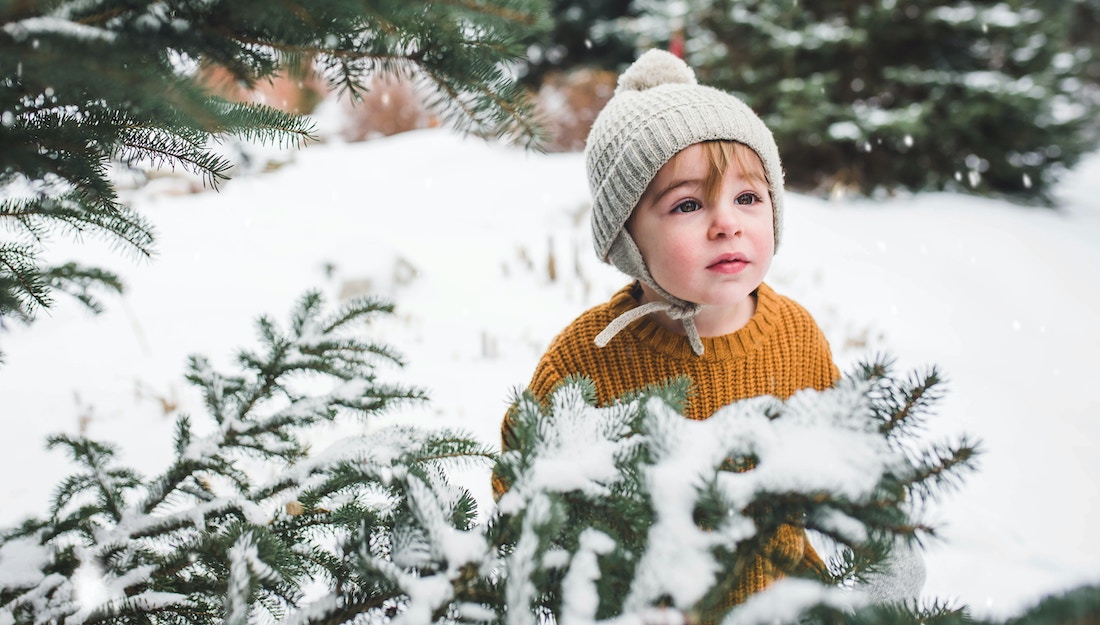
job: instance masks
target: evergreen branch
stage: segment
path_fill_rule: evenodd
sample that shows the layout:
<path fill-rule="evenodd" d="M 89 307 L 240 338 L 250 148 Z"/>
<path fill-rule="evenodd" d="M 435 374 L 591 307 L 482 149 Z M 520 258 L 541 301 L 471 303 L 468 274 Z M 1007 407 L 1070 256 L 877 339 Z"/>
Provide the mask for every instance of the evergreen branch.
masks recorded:
<path fill-rule="evenodd" d="M 73 501 L 76 496 L 88 489 L 91 485 L 91 480 L 89 476 L 85 475 L 73 475 L 64 479 L 55 489 L 50 514 L 56 517 L 66 507 Z"/>
<path fill-rule="evenodd" d="M 290 332 L 292 337 L 299 340 L 308 333 L 312 332 L 315 319 L 319 316 L 322 303 L 322 295 L 316 291 L 310 291 L 301 296 L 292 312 L 289 325 Z M 266 339 L 274 336 L 274 324 L 268 322 L 263 332 Z"/>
<path fill-rule="evenodd" d="M 125 506 L 124 492 L 141 484 L 140 478 L 130 469 L 112 469 L 107 466 L 114 456 L 113 446 L 82 438 L 75 438 L 65 435 L 55 435 L 48 438 L 47 449 L 62 446 L 68 449 L 74 460 L 86 468 L 88 473 L 75 479 L 67 484 L 68 490 L 60 491 L 55 502 L 54 514 L 58 513 L 60 509 L 78 491 L 95 490 L 99 503 L 99 508 L 108 514 L 115 523 L 119 522 L 122 518 Z"/>
<path fill-rule="evenodd" d="M 216 498 L 209 501 L 197 503 L 188 509 L 156 516 L 149 515 L 143 518 L 141 523 L 127 529 L 126 537 L 129 539 L 160 538 L 182 530 L 189 530 L 196 527 L 196 519 L 200 519 L 204 523 L 234 521 L 245 523 L 265 516 L 258 506 L 240 498 L 228 497 L 230 498 Z"/>
<path fill-rule="evenodd" d="M 330 605 L 326 605 L 311 611 L 308 616 L 308 621 L 305 617 L 293 622 L 311 625 L 344 625 L 364 615 L 382 611 L 385 611 L 387 616 L 392 616 L 392 612 L 386 606 L 392 602 L 392 597 L 365 589 L 347 589 L 337 595 L 335 601 Z"/>
<path fill-rule="evenodd" d="M 541 135 L 541 131 L 535 123 L 527 121 L 529 117 L 522 113 L 520 108 L 514 106 L 504 98 L 488 87 L 479 86 L 474 88 L 474 92 L 502 111 L 502 116 L 516 124 L 526 137 L 530 137 L 532 145 L 536 145 Z M 422 66 L 421 70 L 430 77 L 435 87 L 441 91 L 446 100 L 458 109 L 464 117 L 472 123 L 480 125 L 481 116 L 476 108 L 466 103 L 463 96 L 450 82 L 448 77 L 436 70 Z M 503 135 L 506 128 L 502 125 L 491 129 L 492 133 L 499 137 Z"/>
<path fill-rule="evenodd" d="M 49 4 L 22 2 L 3 10 L 6 57 L 9 80 L 0 89 L 0 98 L 7 102 L 4 125 L 8 144 L 0 164 L 0 185 L 23 176 L 33 184 L 61 181 L 71 189 L 31 201 L 14 221 L 42 245 L 56 227 L 80 234 L 90 229 L 150 257 L 153 243 L 152 229 L 122 208 L 106 169 L 110 162 L 184 168 L 215 188 L 230 174 L 230 162 L 207 148 L 211 141 L 228 136 L 300 148 L 317 137 L 311 120 L 259 104 L 230 102 L 211 94 L 202 72 L 186 66 L 189 60 L 221 66 L 249 86 L 287 66 L 302 74 L 309 59 L 337 74 L 328 78 L 357 95 L 365 79 L 376 70 L 423 76 L 440 97 L 432 103 L 461 130 L 501 136 L 520 135 L 534 145 L 541 139 L 528 98 L 501 66 L 523 59 L 522 35 L 545 24 L 538 2 L 454 0 L 443 3 L 386 3 L 366 5 L 326 0 L 310 3 L 288 2 L 273 7 L 251 3 L 140 2 L 125 6 L 109 2 L 65 2 Z M 50 303 L 49 292 L 58 285 L 27 280 L 34 272 L 0 274 L 0 315 L 14 314 L 30 320 Z M 101 305 L 86 290 L 83 276 L 79 285 L 68 282 L 79 300 L 96 309 Z"/>
<path fill-rule="evenodd" d="M 394 312 L 393 304 L 377 297 L 359 297 L 346 302 L 336 311 L 321 322 L 321 333 L 326 336 L 331 335 L 341 329 L 355 322 L 363 321 L 380 314 L 389 315 Z"/>
<path fill-rule="evenodd" d="M 341 462 L 330 466 L 326 465 L 311 467 L 306 471 L 297 475 L 286 475 L 255 491 L 252 496 L 259 501 L 270 501 L 286 492 L 298 491 L 303 488 L 302 483 L 317 475 L 323 476 L 323 482 L 309 484 L 305 491 L 298 494 L 298 498 L 303 501 L 317 501 L 344 491 L 361 487 L 379 479 L 379 475 L 354 463 Z"/>
<path fill-rule="evenodd" d="M 53 289 L 66 293 L 75 298 L 93 312 L 97 314 L 103 312 L 103 306 L 91 292 L 94 287 L 102 288 L 121 295 L 124 290 L 124 286 L 117 274 L 93 267 L 84 267 L 72 262 L 59 266 L 46 268 L 45 275 Z"/>
<path fill-rule="evenodd" d="M 177 459 L 164 473 L 149 483 L 145 498 L 139 508 L 143 514 L 150 514 L 154 512 L 170 498 L 172 494 L 183 488 L 185 480 L 192 479 L 198 473 L 211 468 L 209 464 L 193 458 L 186 458 L 177 449 Z M 202 490 L 189 492 L 190 495 L 200 500 L 214 498 L 208 491 Z M 201 496 L 205 493 L 206 497 Z"/>
<path fill-rule="evenodd" d="M 913 428 L 916 420 L 920 415 L 927 411 L 930 406 L 941 399 L 943 394 L 942 385 L 943 381 L 937 369 L 934 367 L 924 374 L 914 374 L 905 384 L 891 387 L 885 391 L 889 397 L 888 408 L 889 412 L 882 426 L 883 433 L 889 435 L 897 428 L 908 426 Z"/>
<path fill-rule="evenodd" d="M 0 318 L 12 312 L 18 312 L 25 317 L 32 316 L 35 307 L 48 308 L 51 302 L 48 290 L 48 282 L 37 267 L 37 258 L 32 248 L 2 242 L 0 246 L 0 285 L 5 296 L 0 302 Z"/>
<path fill-rule="evenodd" d="M 264 105 L 252 103 L 232 103 L 219 98 L 210 98 L 211 106 L 218 111 L 219 123 L 216 133 L 235 136 L 245 140 L 265 143 L 271 140 L 278 140 L 278 146 L 285 148 L 302 148 L 309 142 L 318 140 L 315 124 L 307 117 L 289 113 Z"/>
<path fill-rule="evenodd" d="M 151 225 L 137 213 L 109 200 L 100 201 L 75 191 L 56 197 L 38 197 L 23 201 L 0 201 L 0 218 L 7 217 L 15 220 L 40 241 L 45 241 L 42 233 L 47 225 L 68 228 L 78 234 L 88 231 L 104 234 L 110 242 L 125 244 L 146 258 L 151 255 L 150 247 L 153 241 L 153 231 Z"/>
<path fill-rule="evenodd" d="M 82 538 L 86 540 L 90 537 L 95 537 L 98 526 L 97 519 L 103 516 L 103 512 L 95 502 L 80 506 L 76 509 L 63 515 L 57 514 L 52 518 L 48 527 L 43 533 L 43 539 L 47 541 L 56 539 L 72 532 L 80 534 Z"/>
<path fill-rule="evenodd" d="M 480 14 L 492 16 L 507 24 L 519 24 L 531 27 L 535 26 L 540 19 L 532 13 L 512 9 L 502 5 L 479 2 L 472 0 L 444 0 L 439 4 L 455 6 Z"/>
<path fill-rule="evenodd" d="M 193 439 L 192 434 L 190 417 L 186 413 L 181 413 L 176 420 L 174 449 L 177 457 L 182 457 L 188 448 Z"/>
<path fill-rule="evenodd" d="M 186 380 L 202 389 L 205 406 L 218 424 L 222 426 L 226 415 L 231 409 L 229 403 L 235 400 L 246 384 L 245 380 L 239 376 L 224 376 L 215 371 L 208 359 L 202 356 L 192 355 L 188 360 Z"/>
<path fill-rule="evenodd" d="M 472 462 L 485 461 L 494 462 L 500 455 L 493 449 L 463 435 L 453 435 L 444 431 L 438 435 L 434 435 L 426 441 L 421 449 L 409 457 L 408 462 L 412 464 L 427 463 L 450 460 L 459 460 Z"/>
<path fill-rule="evenodd" d="M 29 236 L 39 247 L 46 239 L 46 230 L 43 223 L 45 220 L 35 218 L 40 211 L 37 207 L 42 202 L 41 198 L 28 198 L 26 199 L 4 200 L 0 201 L 0 218 L 5 218 L 4 225 L 10 230 L 17 230 L 22 227 L 22 233 Z"/>
<path fill-rule="evenodd" d="M 132 165 L 137 162 L 145 162 L 158 169 L 168 165 L 172 166 L 179 165 L 192 172 L 202 176 L 204 183 L 208 183 L 216 190 L 219 183 L 228 179 L 227 172 L 232 165 L 228 159 L 208 152 L 204 147 L 163 128 L 155 127 L 145 128 L 135 127 L 129 129 L 116 145 L 112 157 L 120 160 L 128 165 Z"/>
<path fill-rule="evenodd" d="M 164 593 L 143 592 L 131 595 L 109 603 L 93 611 L 80 621 L 84 625 L 110 625 L 138 622 L 173 622 L 167 618 L 175 615 L 181 618 L 180 623 L 194 623 L 203 621 L 186 618 L 188 616 L 198 616 L 202 613 L 197 610 L 199 606 L 188 597 L 181 595 L 174 597 L 168 596 Z"/>
<path fill-rule="evenodd" d="M 978 458 L 982 452 L 978 444 L 969 442 L 965 437 L 956 445 L 941 444 L 926 450 L 922 456 L 914 462 L 911 475 L 906 476 L 905 484 L 910 493 L 925 499 L 935 499 L 947 488 L 957 485 L 966 473 L 976 470 Z"/>
<path fill-rule="evenodd" d="M 77 117 L 52 111 L 38 111 L 20 116 L 21 127 L 15 127 L 16 139 L 22 139 L 22 145 L 17 145 L 14 171 L 33 181 L 46 183 L 47 189 L 61 180 L 71 186 L 71 195 L 86 199 L 75 202 L 112 210 L 117 208 L 116 195 L 108 179 L 104 165 L 108 152 L 103 146 L 113 141 L 116 131 L 113 120 L 102 119 L 93 112 Z M 103 138 L 104 133 L 111 138 Z"/>
<path fill-rule="evenodd" d="M 440 92 L 440 98 L 431 106 L 446 111 L 453 109 L 460 112 L 449 116 L 453 120 L 466 120 L 457 127 L 472 125 L 477 131 L 500 136 L 512 131 L 526 138 L 532 147 L 542 141 L 543 131 L 531 114 L 531 107 L 522 92 L 509 82 L 494 68 L 487 73 L 477 73 L 473 64 L 454 61 L 445 63 L 435 58 L 442 55 L 430 47 L 396 53 L 374 49 L 337 49 L 272 43 L 264 40 L 245 38 L 243 42 L 257 45 L 270 46 L 287 54 L 327 57 L 334 59 L 341 67 L 339 74 L 343 89 L 354 95 L 360 91 L 360 85 L 352 77 L 358 73 L 353 64 L 360 63 L 377 64 L 395 71 L 395 66 L 405 63 L 429 78 L 434 88 Z M 453 42 L 433 44 L 439 49 L 460 50 L 472 60 L 496 55 L 503 61 L 509 54 L 503 41 L 461 39 Z M 491 109 L 497 121 L 487 120 L 482 113 L 483 109 Z M 471 96 L 481 99 L 481 104 L 473 105 L 464 101 Z"/>
<path fill-rule="evenodd" d="M 257 323 L 260 336 L 267 343 L 268 351 L 266 359 L 254 355 L 249 352 L 243 352 L 238 355 L 238 361 L 247 368 L 255 369 L 258 378 L 253 384 L 242 387 L 243 395 L 237 403 L 238 407 L 234 416 L 234 423 L 245 419 L 255 406 L 265 398 L 272 396 L 280 388 L 279 379 L 286 371 L 284 364 L 293 347 L 292 341 L 277 335 L 276 325 L 262 316 Z"/>

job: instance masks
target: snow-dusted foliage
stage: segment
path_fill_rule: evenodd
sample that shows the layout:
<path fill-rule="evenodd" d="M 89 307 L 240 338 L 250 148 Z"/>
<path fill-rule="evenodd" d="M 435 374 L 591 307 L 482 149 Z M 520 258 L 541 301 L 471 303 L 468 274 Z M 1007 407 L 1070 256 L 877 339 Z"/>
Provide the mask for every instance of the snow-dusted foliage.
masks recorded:
<path fill-rule="evenodd" d="M 725 615 L 733 622 L 792 622 L 812 608 L 851 609 L 867 601 L 864 593 L 850 591 L 879 569 L 898 540 L 904 546 L 933 530 L 912 517 L 920 502 L 942 490 L 944 483 L 971 465 L 975 447 L 967 443 L 928 445 L 912 439 L 913 429 L 937 394 L 935 371 L 903 382 L 893 378 L 884 362 L 866 366 L 826 392 L 803 391 L 785 402 L 765 396 L 732 404 L 702 422 L 685 419 L 678 410 L 688 386 L 684 380 L 647 390 L 606 408 L 593 405 L 594 390 L 583 379 L 565 383 L 543 405 L 528 396 L 520 397 L 513 412 L 516 450 L 503 453 L 496 471 L 510 487 L 499 501 L 495 531 L 514 535 L 514 547 L 505 557 L 508 624 L 536 623 L 541 612 L 573 624 L 611 620 L 638 624 L 668 618 L 714 622 Z M 746 559 L 767 549 L 768 539 L 784 525 L 803 527 L 829 537 L 840 546 L 829 573 L 816 580 L 787 580 L 768 589 L 760 599 L 729 609 L 730 586 Z"/>
<path fill-rule="evenodd" d="M 57 437 L 50 444 L 68 449 L 81 470 L 59 486 L 49 515 L 0 534 L 0 623 L 224 622 L 241 625 L 259 618 L 307 621 L 334 618 L 339 622 L 405 596 L 405 610 L 420 622 L 451 597 L 438 590 L 472 554 L 483 553 L 479 535 L 467 534 L 474 512 L 472 498 L 443 481 L 436 464 L 449 458 L 472 460 L 491 453 L 455 432 L 396 428 L 345 441 L 321 453 L 309 455 L 300 433 L 345 412 L 372 416 L 395 402 L 422 398 L 421 391 L 384 385 L 375 378 L 377 365 L 398 360 L 391 350 L 356 335 L 360 323 L 390 310 L 389 305 L 373 300 L 355 301 L 326 314 L 316 293 L 303 297 L 285 330 L 266 318 L 259 321 L 261 350 L 239 353 L 240 373 L 216 372 L 205 358 L 192 358 L 188 378 L 202 389 L 213 426 L 197 437 L 188 416 L 178 420 L 175 460 L 162 474 L 146 480 L 114 464 L 112 448 L 83 438 Z M 318 582 L 329 588 L 327 596 L 302 611 L 307 589 Z M 452 563 L 428 574 L 434 562 Z"/>
<path fill-rule="evenodd" d="M 318 295 L 308 294 L 297 306 L 286 329 L 261 318 L 259 350 L 239 353 L 239 373 L 219 373 L 205 359 L 193 358 L 188 378 L 204 392 L 211 424 L 198 436 L 186 416 L 178 421 L 175 459 L 163 474 L 147 480 L 114 463 L 111 447 L 82 438 L 55 437 L 51 444 L 69 450 L 81 470 L 59 485 L 49 515 L 0 533 L 0 625 L 51 623 L 296 624 L 393 623 L 401 625 L 476 623 L 582 625 L 836 623 L 962 623 L 966 615 L 943 606 L 872 605 L 859 584 L 879 573 L 894 544 L 907 545 L 932 530 L 915 518 L 921 504 L 972 465 L 971 444 L 926 445 L 912 435 L 939 391 L 935 372 L 899 381 L 882 362 L 864 366 L 827 392 L 804 391 L 784 402 L 765 396 L 730 405 L 703 422 L 685 419 L 680 412 L 688 387 L 686 379 L 639 391 L 609 406 L 595 406 L 592 384 L 582 379 L 566 381 L 544 404 L 525 394 L 513 406 L 514 450 L 500 455 L 453 431 L 392 425 L 311 453 L 301 433 L 346 411 L 367 416 L 422 393 L 379 383 L 376 365 L 398 360 L 390 349 L 358 337 L 353 326 L 390 308 L 376 301 L 356 301 L 327 314 Z M 768 549 L 768 536 L 792 524 L 827 536 L 840 547 L 828 570 L 809 577 L 787 577 L 735 606 L 728 602 L 730 583 L 745 562 Z M 476 503 L 467 491 L 447 481 L 446 463 L 492 460 L 507 489 L 484 524 L 476 524 Z M 1046 603 L 1045 615 L 1100 614 L 1096 591 L 1087 590 Z"/>

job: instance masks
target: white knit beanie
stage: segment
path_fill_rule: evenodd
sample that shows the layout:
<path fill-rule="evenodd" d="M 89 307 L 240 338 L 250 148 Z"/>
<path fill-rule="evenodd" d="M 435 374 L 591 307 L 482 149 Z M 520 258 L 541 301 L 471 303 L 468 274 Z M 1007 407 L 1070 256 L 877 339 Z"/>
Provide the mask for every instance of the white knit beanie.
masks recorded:
<path fill-rule="evenodd" d="M 597 117 L 588 136 L 585 151 L 586 167 L 593 201 L 592 227 L 595 250 L 599 258 L 653 288 L 667 302 L 645 304 L 623 315 L 597 336 L 596 343 L 602 347 L 625 326 L 648 313 L 661 311 L 683 323 L 694 352 L 704 353 L 693 319 L 701 306 L 674 297 L 654 281 L 633 239 L 624 226 L 651 180 L 662 166 L 682 149 L 703 141 L 732 140 L 750 147 L 761 159 L 768 182 L 773 214 L 775 244 L 778 248 L 782 230 L 783 198 L 783 174 L 777 146 L 768 126 L 742 101 L 729 93 L 698 84 L 693 71 L 682 60 L 668 52 L 656 49 L 645 52 L 620 76 L 613 96 Z"/>

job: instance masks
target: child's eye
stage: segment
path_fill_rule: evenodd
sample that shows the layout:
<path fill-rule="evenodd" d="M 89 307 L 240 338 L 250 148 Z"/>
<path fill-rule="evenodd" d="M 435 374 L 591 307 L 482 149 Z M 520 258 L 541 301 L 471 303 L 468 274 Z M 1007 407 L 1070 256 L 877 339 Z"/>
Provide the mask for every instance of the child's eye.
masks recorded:
<path fill-rule="evenodd" d="M 693 212 L 700 209 L 701 207 L 700 203 L 694 200 L 687 200 L 678 204 L 673 208 L 673 212 L 688 213 Z"/>
<path fill-rule="evenodd" d="M 761 198 L 757 194 L 748 192 L 740 194 L 735 200 L 735 203 L 739 205 L 750 205 L 761 201 Z"/>

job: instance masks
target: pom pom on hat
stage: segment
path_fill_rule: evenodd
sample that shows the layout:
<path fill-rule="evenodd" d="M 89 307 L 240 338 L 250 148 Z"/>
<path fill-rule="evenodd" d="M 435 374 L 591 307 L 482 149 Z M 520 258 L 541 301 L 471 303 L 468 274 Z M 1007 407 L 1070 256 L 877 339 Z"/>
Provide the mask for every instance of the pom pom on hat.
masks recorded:
<path fill-rule="evenodd" d="M 653 49 L 646 52 L 619 77 L 615 95 L 625 91 L 643 91 L 664 84 L 697 84 L 697 80 L 693 71 L 682 59 L 662 50 Z"/>

